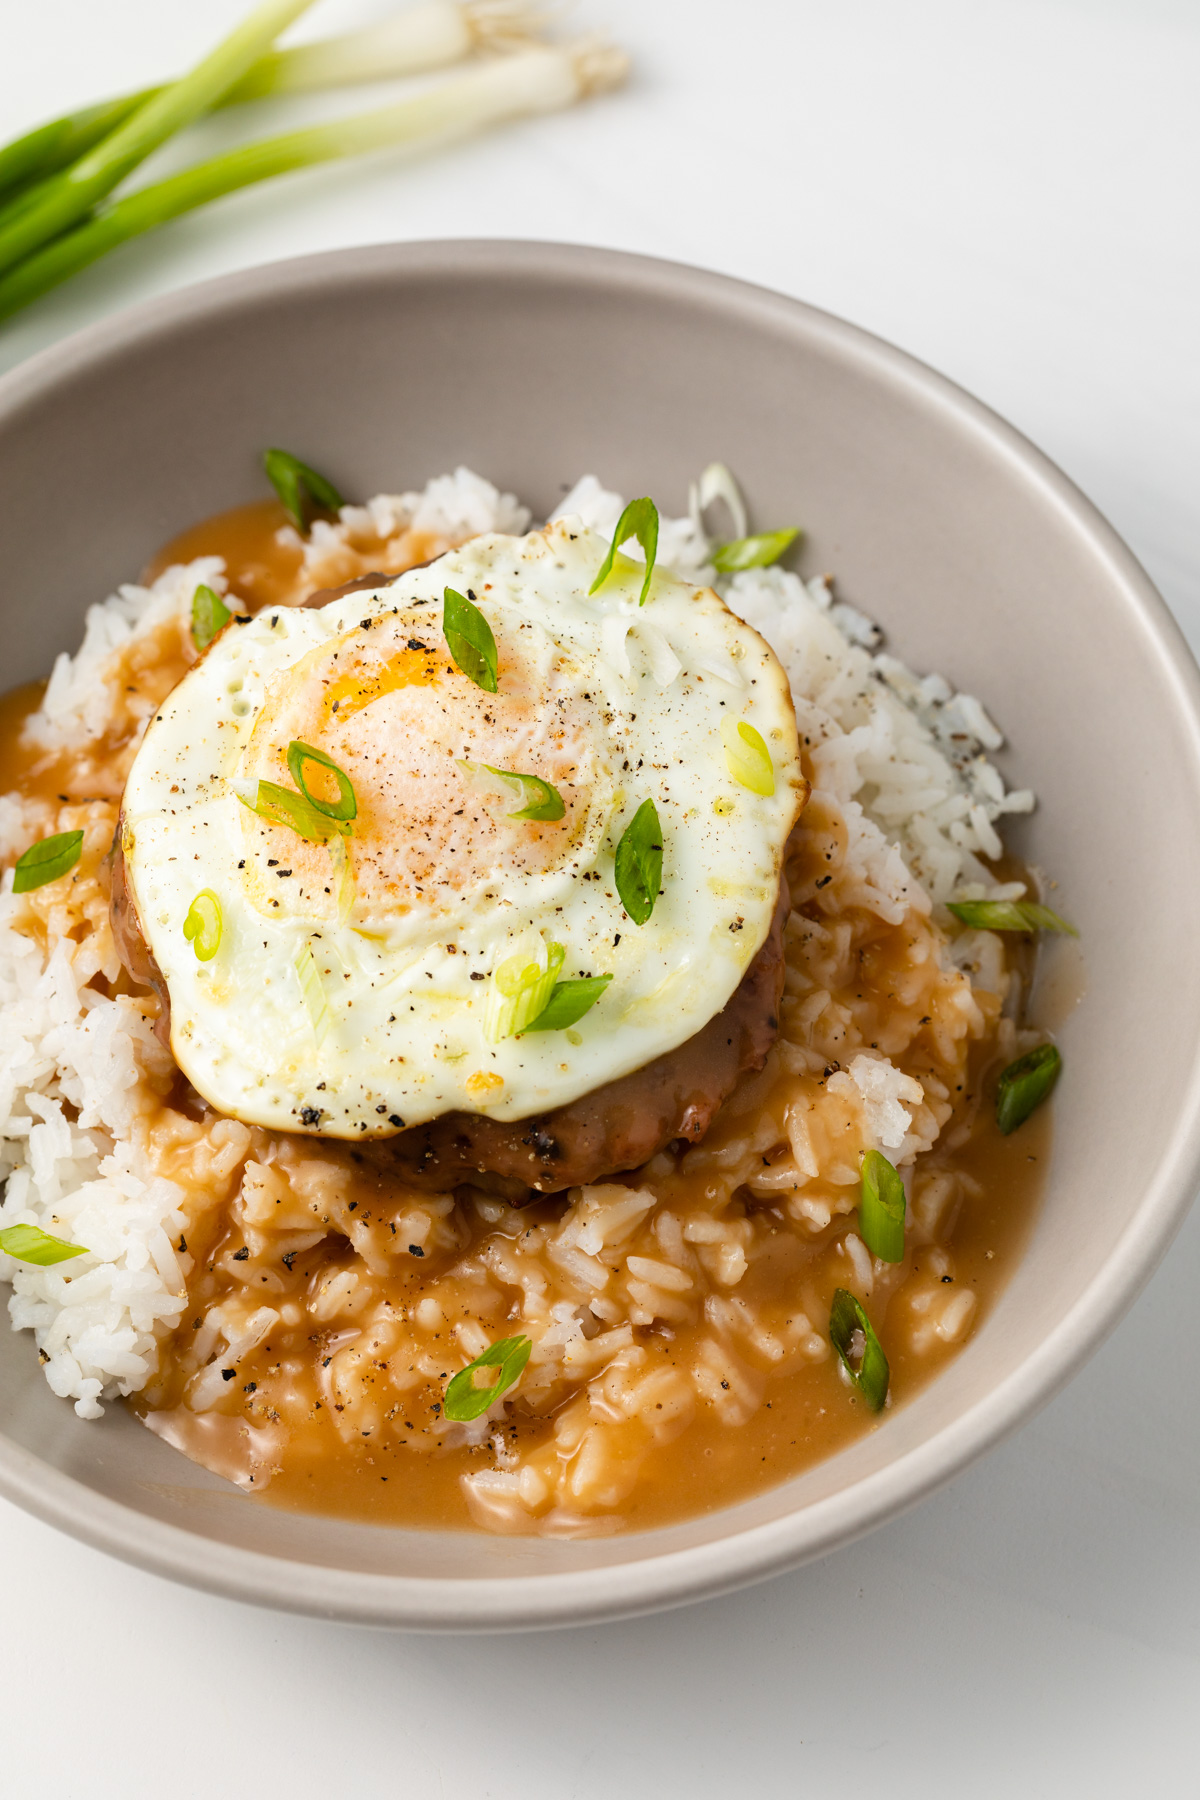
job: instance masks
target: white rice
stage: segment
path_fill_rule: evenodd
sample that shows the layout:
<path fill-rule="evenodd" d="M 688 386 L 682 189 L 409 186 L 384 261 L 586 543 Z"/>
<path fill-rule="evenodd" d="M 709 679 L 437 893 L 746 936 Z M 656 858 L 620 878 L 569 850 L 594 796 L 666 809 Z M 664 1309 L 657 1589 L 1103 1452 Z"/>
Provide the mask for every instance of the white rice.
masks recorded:
<path fill-rule="evenodd" d="M 41 897 L 13 896 L 7 874 L 0 897 L 0 1176 L 7 1177 L 0 1226 L 27 1223 L 89 1246 L 87 1255 L 45 1269 L 0 1257 L 13 1328 L 33 1330 L 50 1385 L 88 1419 L 101 1414 L 102 1400 L 139 1390 L 155 1370 L 158 1341 L 181 1317 L 190 1262 L 183 1241 L 183 1191 L 160 1174 L 137 1128 L 139 1109 L 170 1078 L 171 1062 L 153 1036 L 144 1002 L 101 995 L 89 982 L 119 972 L 109 931 L 100 919 L 78 941 L 68 935 L 72 919 L 49 917 L 51 950 L 45 958 L 30 932 Z M 836 600 L 830 583 L 769 567 L 719 582 L 732 607 L 771 642 L 791 678 L 801 730 L 812 751 L 817 796 L 826 795 L 846 818 L 858 902 L 891 923 L 949 897 L 1016 897 L 1023 888 L 996 885 L 980 857 L 999 853 L 998 819 L 1033 807 L 1029 792 L 1008 793 L 988 757 L 1003 741 L 979 701 L 934 676 L 920 679 L 878 648 L 880 633 L 859 611 Z M 58 660 L 27 740 L 43 751 L 80 751 L 104 738 L 115 717 L 114 661 L 133 641 L 186 616 L 197 583 L 226 592 L 223 562 L 212 557 L 169 569 L 149 588 L 130 584 L 88 611 L 81 649 Z M 482 532 L 526 530 L 528 509 L 461 468 L 415 492 L 344 508 L 337 524 L 318 523 L 303 548 L 305 582 L 325 586 L 325 570 L 354 538 L 416 529 L 455 543 Z M 868 1139 L 903 1163 L 933 1140 L 921 1124 L 921 1085 L 876 1054 L 858 1055 L 829 1083 L 855 1095 Z M 636 1190 L 600 1186 L 576 1201 L 552 1254 L 585 1259 L 653 1199 Z M 695 501 L 689 517 L 661 522 L 659 559 L 689 580 L 712 581 L 711 546 Z M 51 826 L 52 807 L 0 796 L 0 853 L 8 860 Z M 588 475 L 568 494 L 556 516 L 577 514 L 600 533 L 611 534 L 623 502 Z M 531 1365 L 582 1353 L 581 1325 L 569 1316 L 542 1331 Z M 648 1292 L 673 1278 L 670 1262 L 634 1257 L 630 1273 Z M 497 1504 L 523 1476 L 499 1468 L 481 1481 Z M 111 815 L 79 806 L 74 823 L 96 832 L 111 830 Z M 737 1406 L 725 1364 L 713 1377 L 717 1405 Z M 806 1166 L 803 1121 L 791 1130 L 796 1170 Z"/>

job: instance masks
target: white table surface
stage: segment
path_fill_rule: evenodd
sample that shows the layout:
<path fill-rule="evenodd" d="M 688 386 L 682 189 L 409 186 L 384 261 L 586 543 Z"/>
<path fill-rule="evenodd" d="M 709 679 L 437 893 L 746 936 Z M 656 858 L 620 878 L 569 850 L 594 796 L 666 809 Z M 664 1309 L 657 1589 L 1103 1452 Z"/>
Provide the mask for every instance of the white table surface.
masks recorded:
<path fill-rule="evenodd" d="M 177 1588 L 76 1544 L 0 1501 L 2 1792 L 18 1800 L 266 1795 L 593 1800 L 614 1794 L 842 1797 L 876 1782 L 894 1797 L 1130 1796 L 1174 1778 L 1176 1793 L 1200 1792 L 1196 1699 L 1200 1639 L 1199 1216 L 1194 1216 L 1128 1318 L 1068 1390 L 1018 1436 L 917 1511 L 847 1551 L 741 1595 L 663 1616 L 588 1631 L 490 1639 L 395 1637 L 271 1615 Z M 1200 236 L 1200 3 L 1171 0 L 579 0 L 579 25 L 608 27 L 636 53 L 637 78 L 625 94 L 406 166 L 386 157 L 245 194 L 125 250 L 0 331 L 0 368 L 129 303 L 214 274 L 295 253 L 393 238 L 514 235 L 588 241 L 702 263 L 782 289 L 856 320 L 939 366 L 1007 415 L 1064 466 L 1123 532 L 1200 645 Z M 4 0 L 1 134 L 184 65 L 244 10 L 245 0 Z M 300 36 L 373 17 L 385 0 L 321 0 Z M 196 139 L 224 143 L 234 128 L 221 121 Z"/>

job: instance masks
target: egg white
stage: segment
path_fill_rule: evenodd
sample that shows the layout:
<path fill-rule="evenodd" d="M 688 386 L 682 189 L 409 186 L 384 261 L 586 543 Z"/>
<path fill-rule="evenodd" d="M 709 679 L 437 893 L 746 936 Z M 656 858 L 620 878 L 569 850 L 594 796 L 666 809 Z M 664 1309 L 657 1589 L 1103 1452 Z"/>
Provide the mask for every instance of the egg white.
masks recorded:
<path fill-rule="evenodd" d="M 278 610 L 230 624 L 164 703 L 137 751 L 122 809 L 126 869 L 141 927 L 170 991 L 172 1051 L 181 1069 L 213 1107 L 251 1123 L 353 1139 L 379 1137 L 458 1109 L 508 1121 L 550 1111 L 645 1065 L 693 1036 L 726 1004 L 770 930 L 786 841 L 804 794 L 788 680 L 767 644 L 714 594 L 657 571 L 646 607 L 638 607 L 643 569 L 624 558 L 599 594 L 587 593 L 608 546 L 570 518 L 522 538 L 485 536 L 375 592 L 354 592 L 318 610 Z M 357 876 L 350 916 L 339 922 L 329 851 L 255 815 L 237 798 L 263 776 L 290 785 L 283 761 L 288 739 L 309 732 L 353 776 L 360 811 L 347 845 Z M 560 978 L 612 974 L 603 997 L 573 1028 L 490 1041 L 483 1026 L 493 970 L 511 954 L 542 942 L 566 947 Z M 638 928 L 626 914 L 613 881 L 614 851 L 624 829 L 646 797 L 655 799 L 664 840 L 662 890 L 650 921 Z M 498 641 L 499 693 L 487 696 L 452 663 L 441 630 L 445 587 L 473 596 Z M 509 820 L 521 803 L 477 770 L 483 761 L 550 779 L 568 798 L 567 818 L 551 825 Z M 766 740 L 776 776 L 773 796 L 755 794 L 732 779 L 720 735 L 723 716 L 749 722 Z M 204 963 L 182 929 L 195 895 L 208 888 L 218 897 L 224 926 L 216 957 Z M 318 1022 L 304 1002 L 295 959 L 310 945 L 326 1002 Z"/>

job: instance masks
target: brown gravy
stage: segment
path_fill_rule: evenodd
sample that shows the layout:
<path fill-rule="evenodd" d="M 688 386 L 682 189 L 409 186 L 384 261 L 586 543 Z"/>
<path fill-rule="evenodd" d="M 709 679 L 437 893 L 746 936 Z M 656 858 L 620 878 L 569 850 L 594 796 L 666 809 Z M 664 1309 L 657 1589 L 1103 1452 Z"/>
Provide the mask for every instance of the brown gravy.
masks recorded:
<path fill-rule="evenodd" d="M 155 1383 L 130 1403 L 136 1412 L 197 1460 L 243 1482 L 269 1505 L 391 1524 L 459 1529 L 473 1525 L 459 1482 L 464 1470 L 494 1466 L 490 1445 L 415 1455 L 401 1433 L 436 1428 L 426 1392 L 392 1410 L 403 1415 L 393 1433 L 373 1429 L 353 1442 L 334 1426 L 329 1384 L 321 1376 L 336 1347 L 337 1333 L 316 1331 L 306 1311 L 240 1359 L 221 1406 L 200 1414 L 182 1404 L 184 1386 L 197 1365 L 187 1355 L 204 1312 L 231 1290 L 231 1263 L 244 1246 L 244 1226 L 225 1202 L 197 1218 L 188 1248 L 196 1263 L 189 1281 L 189 1308 Z M 935 1284 L 976 1296 L 975 1322 L 986 1316 L 1020 1258 L 1032 1225 L 1049 1158 L 1052 1122 L 1047 1108 L 1007 1139 L 993 1125 L 987 1054 L 974 1054 L 970 1084 L 982 1098 L 974 1125 L 952 1152 L 939 1146 L 920 1161 L 925 1172 L 949 1165 L 967 1178 L 956 1216 L 937 1244 L 918 1250 L 877 1325 L 892 1368 L 889 1409 L 914 1395 L 961 1346 L 955 1343 L 914 1350 L 909 1311 L 916 1295 Z M 758 1405 L 735 1430 L 702 1405 L 679 1434 L 643 1451 L 639 1479 L 619 1508 L 623 1527 L 646 1528 L 717 1508 L 791 1477 L 880 1425 L 840 1375 L 835 1356 L 778 1374 L 765 1370 Z M 276 502 L 234 508 L 178 536 L 148 565 L 149 578 L 170 564 L 210 553 L 225 557 L 233 592 L 251 607 L 287 603 L 295 588 L 301 553 L 277 537 L 285 516 Z M 753 1306 L 757 1287 L 777 1289 L 791 1267 L 800 1301 L 819 1332 L 824 1330 L 833 1289 L 847 1280 L 831 1233 L 804 1243 L 781 1226 L 776 1256 L 751 1266 L 736 1293 Z M 0 698 L 0 791 L 61 795 L 58 771 L 21 748 L 19 730 L 43 691 L 37 683 Z M 354 1260 L 349 1237 L 335 1232 L 291 1255 L 271 1276 L 271 1299 L 301 1294 Z M 496 1227 L 470 1215 L 453 1250 L 411 1263 L 376 1284 L 405 1309 Z M 360 1221 L 395 1219 L 412 1198 L 369 1167 L 345 1167 Z M 552 1441 L 555 1414 L 523 1416 L 517 1410 L 507 1435 L 521 1451 Z M 260 1489 L 245 1449 L 248 1422 L 269 1438 L 269 1487 Z M 563 1201 L 550 1199 L 525 1208 L 513 1233 L 562 1215 Z M 195 1095 L 173 1102 L 193 1119 L 205 1112 Z M 771 1203 L 746 1194 L 744 1209 L 763 1219 Z M 658 1335 L 683 1349 L 691 1326 Z M 464 1360 L 451 1338 L 446 1347 L 448 1374 Z M 971 1095 L 962 1095 L 955 1116 L 966 1125 Z M 504 1335 L 504 1319 L 486 1320 L 492 1337 Z M 266 1134 L 256 1132 L 255 1155 L 263 1156 Z M 330 1146 L 329 1156 L 344 1162 L 349 1153 Z M 673 1173 L 662 1175 L 668 1199 Z"/>

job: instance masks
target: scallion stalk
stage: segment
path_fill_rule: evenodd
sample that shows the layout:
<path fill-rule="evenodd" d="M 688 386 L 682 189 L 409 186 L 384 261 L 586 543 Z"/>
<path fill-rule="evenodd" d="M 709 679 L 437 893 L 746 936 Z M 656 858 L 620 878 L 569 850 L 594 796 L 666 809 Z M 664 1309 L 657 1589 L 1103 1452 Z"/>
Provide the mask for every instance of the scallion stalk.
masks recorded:
<path fill-rule="evenodd" d="M 457 63 L 476 50 L 513 52 L 530 46 L 540 37 L 548 9 L 531 0 L 428 0 L 423 4 L 407 6 L 389 18 L 353 32 L 268 53 L 221 100 L 222 107 L 254 99 L 307 92 L 428 72 Z"/>
<path fill-rule="evenodd" d="M 248 144 L 118 200 L 0 275 L 0 318 L 7 317 L 124 242 L 185 213 L 252 184 L 310 166 L 389 147 L 450 142 L 516 117 L 561 109 L 590 94 L 619 85 L 628 70 L 628 58 L 613 47 L 588 42 L 529 50 L 482 64 L 424 92 L 384 108 Z"/>
<path fill-rule="evenodd" d="M 44 181 L 0 222 L 0 270 L 10 270 L 60 234 L 68 231 L 161 144 L 205 111 L 243 75 L 288 24 L 306 10 L 313 0 L 262 0 L 257 9 L 187 75 L 147 100 L 68 168 Z"/>
<path fill-rule="evenodd" d="M 536 42 L 541 33 L 546 9 L 523 0 L 426 0 L 425 4 L 407 6 L 389 18 L 362 29 L 267 53 L 252 64 L 244 76 L 215 100 L 213 111 L 251 101 L 421 74 L 456 63 L 476 50 L 512 52 Z M 171 84 L 163 83 L 89 106 L 39 126 L 0 148 L 0 196 L 10 196 L 70 166 Z"/>
<path fill-rule="evenodd" d="M 0 148 L 0 194 L 9 197 L 71 165 L 122 124 L 139 107 L 162 90 L 156 86 L 135 93 L 89 106 L 35 128 Z"/>

